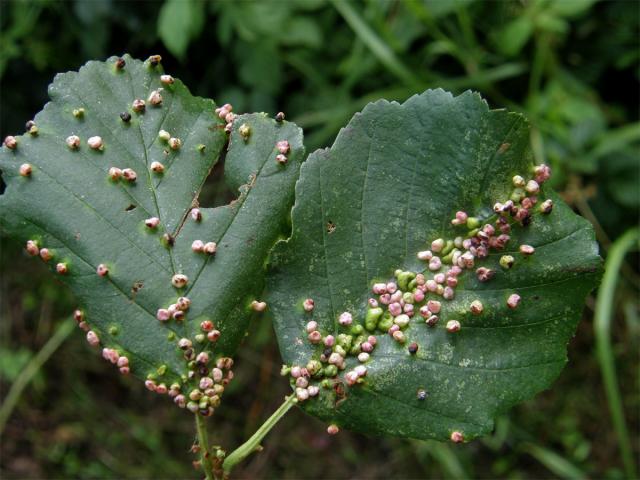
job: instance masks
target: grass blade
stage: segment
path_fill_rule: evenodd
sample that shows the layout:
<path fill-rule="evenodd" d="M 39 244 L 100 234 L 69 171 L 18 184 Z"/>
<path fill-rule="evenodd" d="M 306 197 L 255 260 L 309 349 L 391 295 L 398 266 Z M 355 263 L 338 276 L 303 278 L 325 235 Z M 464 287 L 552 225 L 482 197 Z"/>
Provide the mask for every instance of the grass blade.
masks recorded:
<path fill-rule="evenodd" d="M 594 322 L 597 358 L 601 369 L 613 425 L 617 436 L 625 471 L 627 478 L 636 478 L 635 467 L 632 454 L 629 433 L 626 425 L 615 368 L 615 362 L 611 342 L 611 323 L 617 283 L 620 269 L 626 253 L 637 245 L 640 238 L 640 229 L 634 227 L 615 241 L 609 251 L 605 266 L 605 273 L 598 294 Z"/>
<path fill-rule="evenodd" d="M 19 400 L 23 391 L 28 385 L 43 365 L 68 337 L 73 330 L 75 323 L 73 319 L 66 319 L 57 329 L 56 331 L 39 352 L 32 358 L 12 385 L 0 409 L 0 435 L 2 435 L 7 421 L 13 411 Z"/>
<path fill-rule="evenodd" d="M 416 76 L 407 68 L 389 47 L 369 26 L 362 18 L 356 10 L 354 10 L 349 2 L 342 0 L 332 0 L 333 5 L 355 33 L 369 49 L 387 69 L 403 81 L 408 84 L 416 85 L 421 83 Z"/>

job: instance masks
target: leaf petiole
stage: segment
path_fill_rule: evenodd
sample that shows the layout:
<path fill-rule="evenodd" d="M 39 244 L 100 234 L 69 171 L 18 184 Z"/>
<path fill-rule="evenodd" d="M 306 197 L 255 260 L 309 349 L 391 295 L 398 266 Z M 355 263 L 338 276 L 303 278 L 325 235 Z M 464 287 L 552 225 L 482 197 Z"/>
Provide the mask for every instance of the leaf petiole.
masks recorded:
<path fill-rule="evenodd" d="M 198 414 L 195 414 L 196 426 L 199 448 L 200 446 L 202 468 L 206 476 L 206 480 L 215 480 L 216 478 L 213 469 L 213 465 L 210 458 L 208 436 L 206 428 L 206 418 Z"/>
<path fill-rule="evenodd" d="M 293 394 L 286 398 L 284 402 L 262 425 L 247 441 L 227 456 L 223 464 L 223 469 L 226 477 L 236 464 L 237 464 L 259 448 L 261 441 L 285 414 L 289 411 L 291 407 L 297 403 L 297 400 Z"/>

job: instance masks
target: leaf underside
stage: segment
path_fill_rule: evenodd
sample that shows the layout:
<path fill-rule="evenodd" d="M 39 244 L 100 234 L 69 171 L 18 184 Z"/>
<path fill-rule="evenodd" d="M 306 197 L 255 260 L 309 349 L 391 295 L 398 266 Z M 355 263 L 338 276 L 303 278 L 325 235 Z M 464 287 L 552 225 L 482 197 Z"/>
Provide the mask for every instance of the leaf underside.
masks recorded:
<path fill-rule="evenodd" d="M 193 341 L 195 354 L 206 349 L 215 357 L 234 354 L 245 334 L 253 312 L 249 305 L 263 289 L 265 258 L 275 242 L 287 232 L 295 184 L 304 153 L 301 130 L 292 123 L 277 123 L 262 113 L 237 116 L 230 137 L 225 131 L 225 122 L 216 115 L 213 101 L 193 96 L 179 80 L 169 85 L 161 85 L 162 67 L 123 56 L 127 66 L 117 70 L 115 57 L 105 62 L 90 62 L 78 71 L 58 75 L 49 90 L 51 101 L 34 119 L 39 134 L 19 136 L 16 150 L 1 149 L 0 164 L 7 189 L 0 199 L 0 225 L 5 232 L 25 241 L 31 239 L 54 254 L 48 264 L 55 274 L 57 263 L 66 263 L 69 273 L 57 276 L 72 289 L 82 307 L 87 324 L 99 337 L 101 346 L 111 348 L 128 357 L 132 374 L 167 384 L 178 382 L 184 386 L 188 374 L 187 361 L 176 344 L 182 336 Z M 189 212 L 198 205 L 199 190 L 228 143 L 225 160 L 225 182 L 234 190 L 241 190 L 238 198 L 228 205 L 215 208 L 201 208 L 202 221 L 194 221 Z M 192 302 L 184 321 L 159 322 L 155 311 L 176 302 L 179 296 L 187 296 Z M 211 319 L 222 334 L 216 343 L 194 341 L 202 320 Z M 138 174 L 136 182 L 114 181 L 108 177 L 110 167 L 131 168 Z M 192 252 L 191 245 L 195 239 L 218 243 L 216 256 Z M 286 166 L 276 162 L 276 141 L 288 140 L 291 148 Z M 174 151 L 157 134 L 164 129 L 183 143 Z M 171 280 L 175 273 L 186 274 L 189 280 L 183 289 L 173 288 Z M 147 99 L 151 92 L 162 87 L 162 104 L 154 107 Z M 102 138 L 104 150 L 89 149 L 87 138 L 97 135 Z M 79 149 L 70 149 L 65 141 L 72 134 L 81 138 Z M 135 99 L 147 100 L 145 111 L 136 113 L 131 106 Z M 26 163 L 33 165 L 30 177 L 19 176 L 19 167 Z M 161 220 L 157 229 L 149 229 L 143 221 L 154 216 Z M 157 174 L 149 168 L 154 161 L 164 164 L 164 174 Z M 96 267 L 104 263 L 110 271 L 106 277 L 97 276 Z M 246 139 L 237 130 L 245 124 L 251 132 Z M 163 238 L 166 233 L 175 239 L 171 248 Z M 129 112 L 131 121 L 122 121 L 120 112 Z M 84 114 L 72 113 L 83 107 Z"/>
<path fill-rule="evenodd" d="M 403 105 L 381 101 L 369 105 L 342 130 L 331 148 L 313 153 L 304 164 L 296 188 L 292 238 L 275 246 L 267 282 L 267 295 L 282 356 L 288 365 L 306 365 L 310 359 L 318 359 L 323 349 L 307 341 L 306 323 L 314 319 L 323 335 L 350 332 L 336 321 L 342 312 L 351 312 L 355 324 L 363 324 L 373 283 L 392 281 L 396 269 L 433 275 L 415 255 L 437 238 L 452 239 L 468 230 L 450 223 L 459 209 L 481 219 L 493 216 L 493 203 L 510 198 L 513 175 L 531 176 L 533 166 L 528 124 L 521 114 L 490 110 L 479 95 L 468 92 L 456 97 L 437 89 L 409 99 Z M 503 251 L 494 251 L 474 265 L 490 267 L 498 273 L 490 282 L 480 282 L 472 270 L 463 271 L 451 302 L 429 293 L 426 298 L 443 301 L 439 324 L 431 328 L 416 314 L 404 332 L 408 341 L 403 345 L 377 330 L 377 345 L 365 365 L 368 370 L 363 382 L 349 388 L 340 376 L 359 363 L 353 356 L 347 357 L 346 369 L 334 378 L 333 388 L 320 388 L 320 395 L 301 404 L 308 413 L 348 429 L 370 434 L 446 440 L 455 430 L 469 439 L 491 432 L 495 415 L 549 387 L 566 363 L 566 346 L 579 321 L 585 296 L 594 288 L 602 271 L 591 224 L 575 214 L 547 188 L 538 198 L 552 198 L 556 206 L 549 215 L 535 214 L 529 227 L 513 227 L 510 241 Z M 497 265 L 504 254 L 513 254 L 516 264 L 508 271 Z M 481 300 L 485 311 L 477 317 L 468 312 L 471 301 Z M 444 327 L 449 319 L 460 320 L 461 331 L 449 334 Z M 521 295 L 521 304 L 512 311 L 505 302 L 512 293 Z M 517 251 L 520 244 L 533 245 L 536 254 L 526 257 Z M 306 312 L 301 305 L 307 297 L 315 301 L 313 312 Z M 414 356 L 407 351 L 408 342 L 417 342 L 419 349 Z M 420 390 L 427 392 L 424 401 L 417 397 Z"/>

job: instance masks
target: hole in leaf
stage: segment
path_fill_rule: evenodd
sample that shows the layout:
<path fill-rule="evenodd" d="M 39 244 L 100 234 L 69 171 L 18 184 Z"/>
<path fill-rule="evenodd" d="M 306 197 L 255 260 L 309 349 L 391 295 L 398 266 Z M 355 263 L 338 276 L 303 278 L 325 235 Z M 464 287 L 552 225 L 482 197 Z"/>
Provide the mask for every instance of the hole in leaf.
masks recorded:
<path fill-rule="evenodd" d="M 5 192 L 6 186 L 6 185 L 1 174 L 2 174 L 2 171 L 0 171 L 0 195 L 1 195 Z"/>
<path fill-rule="evenodd" d="M 327 224 L 326 228 L 328 233 L 330 234 L 334 232 L 336 228 L 336 226 L 332 221 L 328 221 Z"/>
<path fill-rule="evenodd" d="M 138 207 L 137 206 L 133 204 L 131 204 L 125 208 L 125 211 L 131 211 Z"/>
<path fill-rule="evenodd" d="M 134 282 L 131 288 L 131 290 L 132 296 L 135 296 L 144 286 L 144 285 L 143 281 L 137 281 L 135 282 Z"/>
<path fill-rule="evenodd" d="M 202 188 L 198 198 L 199 206 L 202 207 L 212 208 L 227 205 L 238 197 L 238 192 L 229 188 L 224 179 L 224 169 L 225 159 L 223 155 L 210 172 Z"/>

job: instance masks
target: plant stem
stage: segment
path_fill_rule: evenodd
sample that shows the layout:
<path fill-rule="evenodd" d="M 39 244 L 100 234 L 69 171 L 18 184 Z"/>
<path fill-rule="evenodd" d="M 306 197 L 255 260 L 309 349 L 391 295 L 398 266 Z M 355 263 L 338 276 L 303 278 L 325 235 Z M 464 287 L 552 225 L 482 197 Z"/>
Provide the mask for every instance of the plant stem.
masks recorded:
<path fill-rule="evenodd" d="M 227 476 L 233 467 L 259 448 L 261 441 L 267 434 L 290 409 L 297 401 L 294 395 L 285 398 L 285 402 L 273 413 L 251 437 L 243 444 L 227 456 L 223 464 L 223 470 Z"/>
<path fill-rule="evenodd" d="M 43 365 L 68 337 L 73 330 L 75 323 L 73 319 L 65 319 L 43 347 L 29 362 L 19 375 L 11 387 L 0 409 L 0 435 L 2 435 L 6 423 L 12 412 L 19 400 L 23 391 L 27 386 Z"/>
<path fill-rule="evenodd" d="M 586 476 L 584 472 L 562 456 L 547 448 L 526 441 L 521 447 L 549 470 L 560 478 L 567 479 L 585 478 Z"/>
<path fill-rule="evenodd" d="M 603 279 L 598 293 L 594 321 L 594 326 L 596 341 L 596 351 L 602 374 L 612 420 L 619 444 L 626 475 L 629 478 L 636 478 L 635 469 L 628 430 L 626 424 L 615 368 L 615 359 L 612 351 L 610 330 L 618 276 L 625 254 L 636 245 L 640 238 L 640 231 L 637 227 L 628 231 L 612 244 L 607 257 Z"/>
<path fill-rule="evenodd" d="M 215 476 L 213 470 L 213 466 L 210 459 L 210 455 L 208 437 L 206 426 L 206 418 L 196 413 L 195 416 L 198 439 L 201 455 L 201 464 L 207 480 L 214 480 Z"/>
<path fill-rule="evenodd" d="M 540 107 L 536 102 L 534 105 L 533 100 L 537 101 L 537 98 L 540 92 L 542 79 L 544 71 L 547 65 L 547 59 L 549 44 L 547 34 L 537 32 L 534 36 L 535 42 L 535 46 L 533 62 L 529 79 L 528 97 L 527 101 L 529 108 L 533 108 L 535 112 L 535 117 L 539 116 Z"/>
<path fill-rule="evenodd" d="M 332 4 L 361 41 L 367 46 L 372 53 L 389 71 L 395 75 L 406 84 L 416 86 L 422 83 L 402 61 L 397 57 L 395 53 L 378 35 L 366 22 L 358 12 L 352 7 L 351 3 L 344 0 L 332 0 Z"/>

